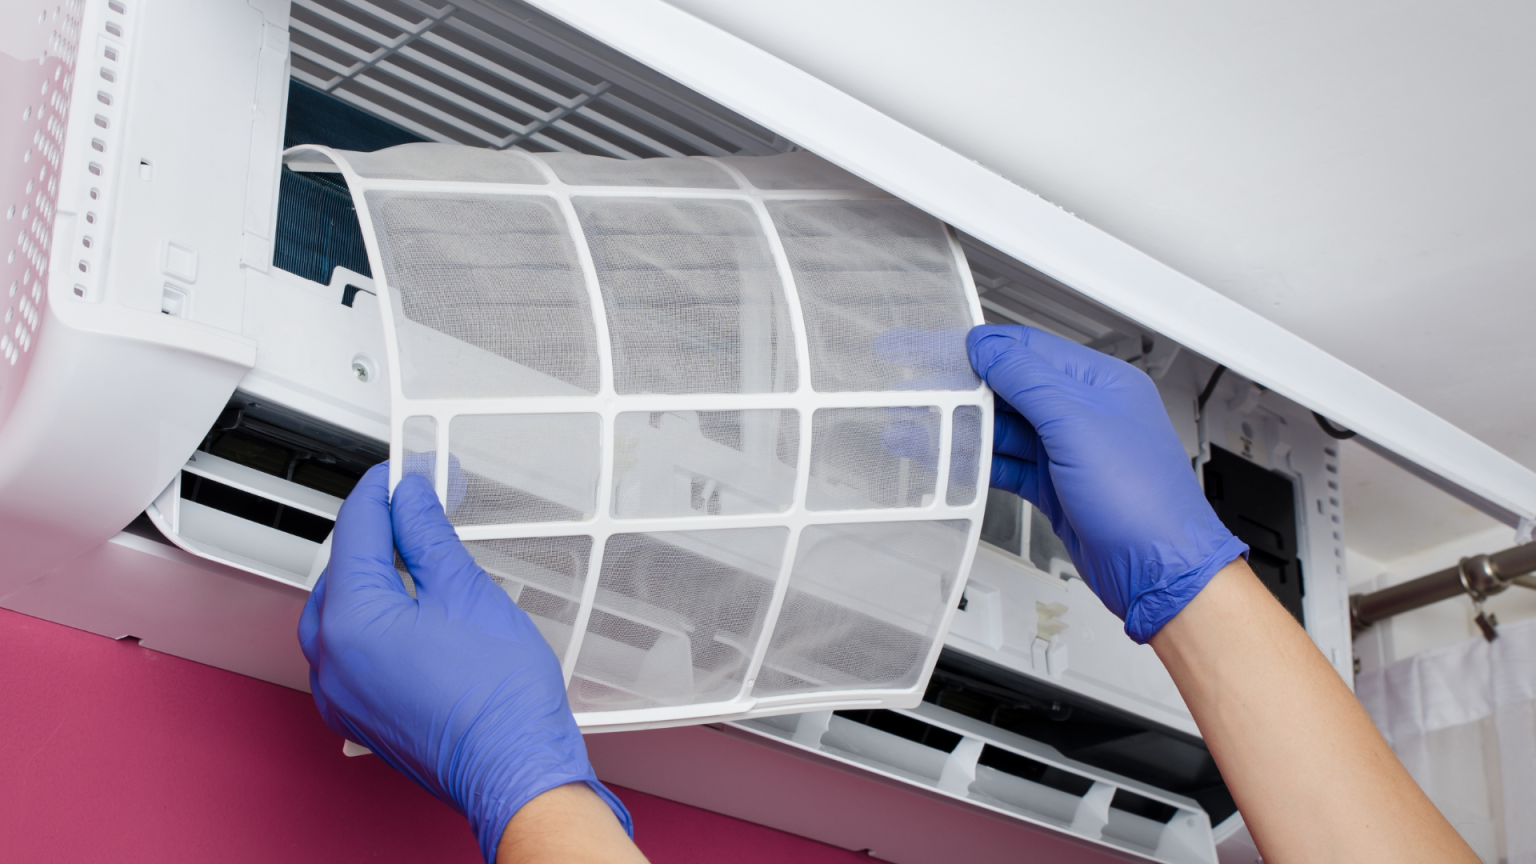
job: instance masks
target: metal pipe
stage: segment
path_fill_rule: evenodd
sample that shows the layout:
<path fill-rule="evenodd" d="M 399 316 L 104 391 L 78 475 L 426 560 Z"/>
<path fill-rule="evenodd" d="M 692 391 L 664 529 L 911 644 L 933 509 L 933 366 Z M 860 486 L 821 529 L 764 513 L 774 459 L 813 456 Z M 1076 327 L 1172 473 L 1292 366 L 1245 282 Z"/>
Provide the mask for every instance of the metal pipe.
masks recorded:
<path fill-rule="evenodd" d="M 1536 578 L 1526 575 L 1536 571 L 1536 542 L 1517 546 L 1489 555 L 1479 555 L 1463 559 L 1455 566 L 1378 591 L 1349 596 L 1353 633 L 1358 634 L 1380 620 L 1449 598 L 1465 594 L 1477 602 L 1503 591 L 1513 584 L 1536 589 Z"/>

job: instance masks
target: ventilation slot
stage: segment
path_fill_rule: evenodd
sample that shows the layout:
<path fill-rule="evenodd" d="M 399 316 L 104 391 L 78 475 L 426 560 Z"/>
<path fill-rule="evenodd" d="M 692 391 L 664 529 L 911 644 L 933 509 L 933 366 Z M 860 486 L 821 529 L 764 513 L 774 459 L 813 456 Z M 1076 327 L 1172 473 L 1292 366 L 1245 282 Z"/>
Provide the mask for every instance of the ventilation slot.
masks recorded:
<path fill-rule="evenodd" d="M 310 585 L 324 562 L 322 545 L 330 534 L 341 503 L 369 467 L 385 458 L 386 450 L 382 444 L 237 394 L 169 490 L 149 509 L 151 517 L 166 535 L 192 551 L 258 574 L 301 585 Z"/>
<path fill-rule="evenodd" d="M 334 521 L 282 504 L 278 501 L 232 487 L 208 478 L 183 471 L 181 483 L 181 498 L 248 521 L 269 526 L 279 531 L 317 543 L 323 542 L 334 526 Z"/>
<path fill-rule="evenodd" d="M 862 711 L 838 711 L 835 715 L 945 753 L 951 753 L 963 738 L 958 734 L 924 722 L 913 717 L 888 710 L 866 710 Z"/>
<path fill-rule="evenodd" d="M 915 710 L 872 710 L 825 712 L 739 721 L 734 725 L 913 785 L 1009 816 L 1048 826 L 1093 842 L 1172 864 L 1214 864 L 1215 858 L 1209 819 L 1193 801 L 1135 785 L 1123 777 L 1064 758 L 1054 748 L 935 706 L 925 705 Z"/>
<path fill-rule="evenodd" d="M 1197 800 L 1214 823 L 1219 823 L 1237 810 L 1209 751 L 1199 738 L 1166 728 L 1060 688 L 988 664 L 947 649 L 942 654 L 923 701 L 1053 747 L 1069 759 Z"/>

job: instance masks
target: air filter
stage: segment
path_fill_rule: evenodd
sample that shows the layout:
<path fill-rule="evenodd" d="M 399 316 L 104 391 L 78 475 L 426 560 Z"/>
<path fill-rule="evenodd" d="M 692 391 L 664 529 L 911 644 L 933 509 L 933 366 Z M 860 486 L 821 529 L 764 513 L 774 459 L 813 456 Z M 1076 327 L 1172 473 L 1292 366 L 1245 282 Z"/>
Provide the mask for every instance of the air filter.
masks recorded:
<path fill-rule="evenodd" d="M 810 154 L 634 160 L 488 150 L 443 144 L 408 144 L 367 154 L 298 147 L 287 155 L 295 170 L 341 171 L 352 191 L 381 301 L 392 393 L 392 488 L 406 471 L 427 474 L 469 550 L 537 624 L 563 662 L 571 705 L 583 727 L 625 728 L 836 708 L 909 706 L 917 704 L 964 584 L 979 530 L 991 430 L 991 400 L 967 364 L 962 338 L 982 316 L 962 251 L 946 225 Z"/>

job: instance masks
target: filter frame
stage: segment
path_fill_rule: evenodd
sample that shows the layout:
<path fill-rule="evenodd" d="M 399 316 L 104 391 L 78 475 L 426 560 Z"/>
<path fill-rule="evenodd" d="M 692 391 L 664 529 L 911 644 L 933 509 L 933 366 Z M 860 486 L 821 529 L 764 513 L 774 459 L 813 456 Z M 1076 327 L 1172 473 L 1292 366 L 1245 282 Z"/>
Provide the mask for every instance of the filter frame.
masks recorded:
<path fill-rule="evenodd" d="M 578 612 L 561 666 L 569 687 L 597 598 L 604 549 L 613 535 L 687 532 L 717 529 L 788 528 L 789 532 L 761 632 L 736 697 L 725 701 L 606 711 L 577 711 L 577 723 L 588 731 L 616 731 L 825 710 L 913 707 L 919 703 L 962 594 L 978 542 L 984 508 L 992 440 L 993 395 L 982 383 L 971 389 L 820 392 L 811 386 L 812 362 L 800 297 L 785 247 L 767 205 L 771 201 L 898 200 L 861 182 L 847 189 L 766 189 L 757 187 L 733 163 L 742 158 L 688 157 L 716 164 L 736 183 L 737 189 L 652 186 L 596 186 L 567 184 L 536 154 L 502 150 L 500 158 L 525 160 L 536 167 L 546 182 L 533 184 L 379 178 L 360 174 L 345 152 L 315 145 L 299 145 L 283 154 L 292 170 L 341 173 L 353 196 L 377 292 L 390 311 L 382 316 L 391 400 L 391 492 L 404 476 L 404 424 L 411 418 L 432 417 L 438 453 L 448 453 L 452 418 L 471 415 L 595 414 L 601 418 L 601 450 L 595 514 L 585 521 L 455 526 L 463 541 L 588 536 L 593 543 Z M 412 398 L 403 393 L 398 328 L 405 315 L 399 292 L 391 289 L 368 196 L 372 192 L 488 196 L 537 196 L 555 200 L 570 232 L 586 287 L 599 365 L 599 388 L 591 395 L 469 398 Z M 605 304 L 593 258 L 572 198 L 723 199 L 748 204 L 769 244 L 788 308 L 798 386 L 790 392 L 719 394 L 616 394 L 614 364 Z M 914 686 L 880 689 L 836 689 L 761 697 L 752 694 L 783 608 L 803 529 L 817 525 L 960 521 L 967 521 L 960 561 L 936 615 L 938 623 Z M 799 434 L 793 502 L 784 512 L 640 518 L 616 518 L 612 504 L 616 417 L 632 412 L 744 411 L 766 409 L 799 411 Z M 813 417 L 820 408 L 930 408 L 941 412 L 933 495 L 923 506 L 849 510 L 807 510 L 806 503 L 812 465 Z M 981 413 L 976 493 L 968 505 L 948 505 L 956 407 L 975 406 Z M 961 245 L 953 230 L 940 223 L 972 325 L 983 322 L 981 305 Z M 445 506 L 449 500 L 450 459 L 435 460 L 434 488 Z"/>

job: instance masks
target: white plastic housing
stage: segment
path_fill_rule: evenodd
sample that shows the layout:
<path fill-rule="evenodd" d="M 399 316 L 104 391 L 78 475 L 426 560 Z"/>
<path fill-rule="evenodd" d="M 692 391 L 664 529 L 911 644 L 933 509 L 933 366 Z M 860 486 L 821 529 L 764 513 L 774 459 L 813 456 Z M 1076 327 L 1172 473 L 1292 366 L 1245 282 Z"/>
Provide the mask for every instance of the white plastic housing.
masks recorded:
<path fill-rule="evenodd" d="M 185 40 L 179 27 L 144 28 L 145 1 L 95 0 L 82 3 L 8 3 L 0 8 L 0 31 L 27 56 L 4 56 L 5 143 L 0 144 L 0 186 L 20 237 L 7 258 L 3 289 L 10 317 L 0 389 L 0 593 L 43 576 L 51 566 L 104 542 L 141 512 L 176 474 L 254 359 L 255 342 L 238 335 L 238 321 L 215 314 L 221 302 L 238 310 L 246 183 L 253 145 L 252 103 L 264 36 L 261 12 L 245 5 L 235 16 L 221 5 L 171 1 L 157 5 L 182 27 L 203 29 L 206 40 Z M 194 134 L 174 115 L 199 102 L 208 128 Z M 282 45 L 267 45 L 280 88 L 286 60 L 286 33 Z M 281 100 L 270 106 L 272 123 L 253 137 L 280 130 Z M 190 301 L 173 310 L 161 309 L 171 288 Z M 262 140 L 274 181 L 278 141 Z M 211 151 L 231 170 L 199 171 Z M 200 81 L 166 84 L 201 64 Z M 222 95 L 219 101 L 188 92 L 199 88 Z M 176 58 L 175 68 L 144 57 Z M 194 309 L 201 303 L 211 316 L 199 321 Z M 232 196 L 220 184 L 238 184 Z"/>

